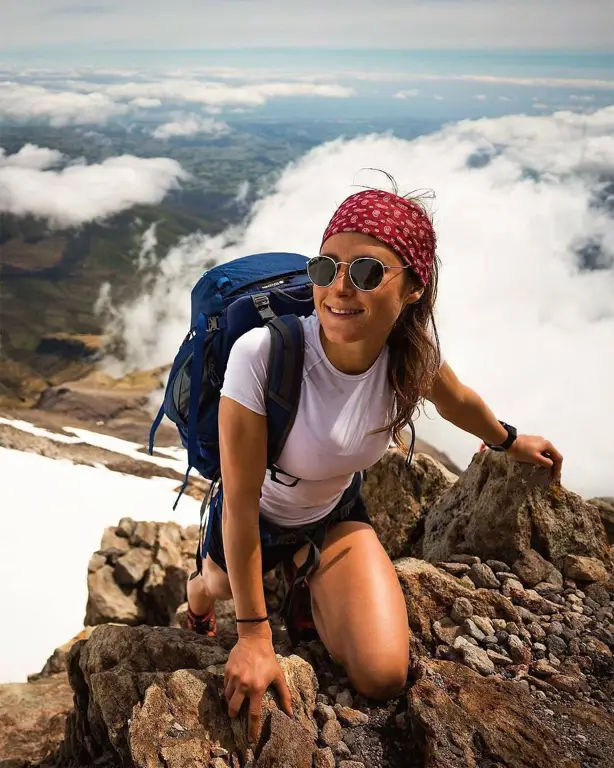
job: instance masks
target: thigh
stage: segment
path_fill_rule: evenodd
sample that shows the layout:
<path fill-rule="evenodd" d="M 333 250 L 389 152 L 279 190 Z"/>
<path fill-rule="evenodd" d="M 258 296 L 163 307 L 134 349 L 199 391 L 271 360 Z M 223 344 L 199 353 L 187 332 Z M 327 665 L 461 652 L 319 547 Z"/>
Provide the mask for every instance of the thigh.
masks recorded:
<path fill-rule="evenodd" d="M 359 677 L 365 684 L 358 687 L 370 690 L 377 689 L 377 679 L 385 685 L 386 681 L 404 682 L 407 672 L 409 649 L 409 631 L 406 604 L 394 567 L 371 526 L 363 522 L 347 521 L 335 525 L 328 533 L 322 551 L 321 565 L 310 581 L 315 622 L 321 637 L 333 659 L 344 666 L 355 684 Z M 306 551 L 303 547 L 294 559 L 300 564 L 305 558 Z"/>

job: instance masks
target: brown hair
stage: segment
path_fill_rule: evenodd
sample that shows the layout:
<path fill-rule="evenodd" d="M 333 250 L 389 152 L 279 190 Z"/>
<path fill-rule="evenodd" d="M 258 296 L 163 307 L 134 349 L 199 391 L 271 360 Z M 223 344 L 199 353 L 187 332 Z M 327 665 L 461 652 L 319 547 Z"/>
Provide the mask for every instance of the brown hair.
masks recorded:
<path fill-rule="evenodd" d="M 394 411 L 388 424 L 376 432 L 391 431 L 394 443 L 401 448 L 407 448 L 401 432 L 409 424 L 414 434 L 412 421 L 417 414 L 438 373 L 440 365 L 440 345 L 434 317 L 434 307 L 437 295 L 439 259 L 435 252 L 430 278 L 425 286 L 411 268 L 404 272 L 411 291 L 424 287 L 423 293 L 417 301 L 406 306 L 400 314 L 387 339 L 389 349 L 388 380 L 394 391 Z M 424 201 L 435 197 L 432 191 L 413 192 L 405 195 L 399 195 L 397 183 L 391 175 L 379 169 L 368 169 L 383 172 L 391 183 L 395 195 L 410 200 L 425 212 L 432 224 L 432 216 Z"/>

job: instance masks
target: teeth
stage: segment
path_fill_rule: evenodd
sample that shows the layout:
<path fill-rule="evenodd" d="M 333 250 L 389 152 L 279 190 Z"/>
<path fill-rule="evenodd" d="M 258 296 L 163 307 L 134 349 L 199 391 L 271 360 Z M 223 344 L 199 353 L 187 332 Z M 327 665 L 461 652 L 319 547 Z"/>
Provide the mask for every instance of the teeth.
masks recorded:
<path fill-rule="evenodd" d="M 331 307 L 329 307 L 329 309 L 332 313 L 337 314 L 344 315 L 353 314 L 357 314 L 361 312 L 361 310 L 343 310 L 335 309 Z"/>

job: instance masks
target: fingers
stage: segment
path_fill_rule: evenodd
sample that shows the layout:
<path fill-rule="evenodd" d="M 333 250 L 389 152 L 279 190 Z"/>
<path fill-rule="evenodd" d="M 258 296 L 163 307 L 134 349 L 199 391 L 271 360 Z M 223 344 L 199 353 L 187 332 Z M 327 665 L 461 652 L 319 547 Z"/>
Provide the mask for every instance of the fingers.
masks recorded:
<path fill-rule="evenodd" d="M 250 697 L 248 716 L 248 738 L 250 741 L 254 741 L 258 738 L 262 705 L 263 693 L 261 692 L 253 692 Z"/>
<path fill-rule="evenodd" d="M 561 473 L 562 467 L 563 457 L 557 449 L 549 442 L 547 444 L 547 454 L 552 460 L 552 472 L 554 479 L 560 481 L 561 477 Z"/>
<path fill-rule="evenodd" d="M 226 698 L 228 703 L 228 713 L 231 718 L 236 717 L 239 713 L 244 701 L 245 701 L 246 695 L 242 692 L 240 688 L 235 688 L 230 698 L 227 694 Z"/>
<path fill-rule="evenodd" d="M 291 696 L 289 689 L 282 671 L 280 670 L 278 677 L 274 680 L 274 684 L 278 692 L 280 699 L 282 709 L 289 717 L 293 717 L 292 703 Z"/>

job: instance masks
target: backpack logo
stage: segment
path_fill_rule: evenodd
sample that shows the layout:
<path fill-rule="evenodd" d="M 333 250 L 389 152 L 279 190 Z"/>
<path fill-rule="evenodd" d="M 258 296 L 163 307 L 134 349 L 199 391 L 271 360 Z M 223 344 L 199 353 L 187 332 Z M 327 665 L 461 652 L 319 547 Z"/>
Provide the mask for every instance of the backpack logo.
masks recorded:
<path fill-rule="evenodd" d="M 279 280 L 277 281 L 268 283 L 260 285 L 260 290 L 263 290 L 279 286 L 285 284 L 286 280 Z"/>

